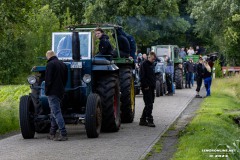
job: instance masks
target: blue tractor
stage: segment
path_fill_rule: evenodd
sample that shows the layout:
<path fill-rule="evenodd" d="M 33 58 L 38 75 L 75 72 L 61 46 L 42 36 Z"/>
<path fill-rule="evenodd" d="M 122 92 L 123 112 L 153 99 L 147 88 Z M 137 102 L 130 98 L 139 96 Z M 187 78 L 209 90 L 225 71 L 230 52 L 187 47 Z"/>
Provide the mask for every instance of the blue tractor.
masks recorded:
<path fill-rule="evenodd" d="M 52 50 L 56 53 L 57 57 L 67 65 L 68 71 L 68 79 L 65 88 L 65 93 L 61 105 L 62 113 L 66 124 L 77 124 L 81 123 L 85 124 L 86 133 L 89 138 L 94 138 L 98 137 L 101 131 L 106 132 L 115 132 L 119 130 L 121 123 L 121 118 L 125 118 L 125 121 L 132 122 L 133 120 L 135 109 L 134 82 L 132 74 L 132 61 L 127 58 L 120 58 L 120 56 L 113 58 L 110 56 L 104 56 L 96 55 L 95 50 L 96 46 L 93 32 L 96 27 L 100 27 L 103 29 L 116 34 L 116 29 L 122 26 L 105 24 L 103 25 L 87 25 L 69 26 L 67 32 L 58 32 L 52 33 Z M 47 98 L 44 91 L 46 66 L 36 66 L 31 69 L 34 74 L 28 77 L 28 81 L 30 85 L 31 91 L 30 95 L 25 95 L 20 98 L 20 103 L 19 112 L 21 133 L 24 139 L 34 138 L 35 132 L 40 133 L 45 133 L 49 132 L 50 126 L 50 110 Z M 124 103 L 126 105 L 121 107 L 120 98 L 121 98 L 120 89 L 124 90 L 121 85 L 125 86 L 125 93 L 129 96 Z M 119 52 L 116 37 L 115 46 L 119 55 Z"/>

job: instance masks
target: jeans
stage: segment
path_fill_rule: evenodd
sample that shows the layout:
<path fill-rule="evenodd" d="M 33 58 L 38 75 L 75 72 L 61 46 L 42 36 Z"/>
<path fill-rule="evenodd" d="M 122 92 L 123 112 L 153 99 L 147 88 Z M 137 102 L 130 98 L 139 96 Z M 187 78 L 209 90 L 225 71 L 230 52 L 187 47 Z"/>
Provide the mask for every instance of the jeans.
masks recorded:
<path fill-rule="evenodd" d="M 195 75 L 196 74 L 192 73 L 191 82 L 192 87 L 194 85 L 194 81 Z"/>
<path fill-rule="evenodd" d="M 52 96 L 48 96 L 49 108 L 50 106 L 51 112 L 51 124 L 50 133 L 51 135 L 55 135 L 57 130 L 58 128 L 60 132 L 60 133 L 62 136 L 66 136 L 67 134 L 66 128 L 65 127 L 65 123 L 61 112 L 60 103 L 61 100 L 56 96 L 54 95 L 50 95 Z"/>
<path fill-rule="evenodd" d="M 186 72 L 186 81 L 185 85 L 186 89 L 187 87 L 191 88 L 191 80 L 193 76 L 193 73 L 192 72 L 188 72 L 187 74 Z"/>
<path fill-rule="evenodd" d="M 206 77 L 208 78 L 204 78 L 204 84 L 206 89 L 207 95 L 205 96 L 210 96 L 211 94 L 210 90 L 212 79 L 212 77 Z"/>

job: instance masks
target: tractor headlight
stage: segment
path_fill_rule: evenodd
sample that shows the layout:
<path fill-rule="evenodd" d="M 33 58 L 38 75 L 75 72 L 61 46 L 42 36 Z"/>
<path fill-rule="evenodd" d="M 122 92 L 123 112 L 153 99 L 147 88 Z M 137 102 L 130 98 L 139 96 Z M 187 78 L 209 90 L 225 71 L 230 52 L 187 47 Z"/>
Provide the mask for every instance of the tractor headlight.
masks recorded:
<path fill-rule="evenodd" d="M 36 77 L 34 76 L 29 76 L 27 79 L 28 83 L 32 85 L 32 84 L 36 83 Z"/>
<path fill-rule="evenodd" d="M 83 76 L 83 80 L 86 84 L 87 83 L 91 82 L 91 75 L 87 74 L 86 74 Z"/>

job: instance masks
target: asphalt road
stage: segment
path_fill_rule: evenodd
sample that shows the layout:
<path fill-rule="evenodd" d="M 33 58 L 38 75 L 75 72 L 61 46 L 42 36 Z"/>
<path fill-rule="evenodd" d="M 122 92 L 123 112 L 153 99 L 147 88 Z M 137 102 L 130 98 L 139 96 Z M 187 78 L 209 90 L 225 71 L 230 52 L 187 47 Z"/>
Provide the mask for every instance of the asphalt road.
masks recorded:
<path fill-rule="evenodd" d="M 190 89 L 176 90 L 176 94 L 172 96 L 157 97 L 154 104 L 153 115 L 156 128 L 152 128 L 138 125 L 139 121 L 144 105 L 142 95 L 136 95 L 136 110 L 134 122 L 130 124 L 122 124 L 119 132 L 113 133 L 101 133 L 98 139 L 91 139 L 87 138 L 84 127 L 83 125 L 67 125 L 69 140 L 62 142 L 52 141 L 46 139 L 47 134 L 36 134 L 34 139 L 26 140 L 22 138 L 21 134 L 16 135 L 0 140 L 0 160 L 73 160 L 135 160 L 142 159 L 150 150 L 153 145 L 176 119 L 190 102 L 195 95 L 195 88 Z"/>

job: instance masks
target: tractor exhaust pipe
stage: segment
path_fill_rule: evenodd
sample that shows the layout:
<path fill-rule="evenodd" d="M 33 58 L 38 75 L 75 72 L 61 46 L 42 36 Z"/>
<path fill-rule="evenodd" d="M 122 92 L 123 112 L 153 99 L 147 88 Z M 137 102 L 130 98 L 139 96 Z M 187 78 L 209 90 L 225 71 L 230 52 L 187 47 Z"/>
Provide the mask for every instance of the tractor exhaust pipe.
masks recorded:
<path fill-rule="evenodd" d="M 81 57 L 80 52 L 80 44 L 79 33 L 77 32 L 72 32 L 72 59 L 75 61 L 80 61 Z"/>
<path fill-rule="evenodd" d="M 72 56 L 73 62 L 79 62 L 81 58 L 80 51 L 80 46 L 79 33 L 77 32 L 72 32 Z M 81 86 L 81 68 L 75 68 L 73 69 L 72 80 L 73 88 L 75 88 Z M 74 92 L 74 96 L 73 94 L 75 104 L 80 104 L 81 98 L 80 88 L 75 91 Z"/>

